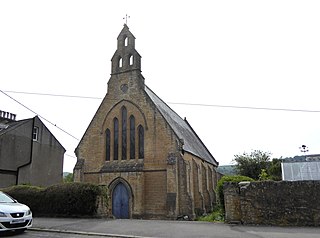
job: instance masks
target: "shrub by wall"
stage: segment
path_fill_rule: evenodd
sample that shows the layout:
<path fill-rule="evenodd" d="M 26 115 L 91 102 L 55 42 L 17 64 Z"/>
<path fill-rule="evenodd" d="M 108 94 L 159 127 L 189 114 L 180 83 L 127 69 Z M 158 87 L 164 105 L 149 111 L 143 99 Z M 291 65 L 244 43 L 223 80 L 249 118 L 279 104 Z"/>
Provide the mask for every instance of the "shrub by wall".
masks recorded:
<path fill-rule="evenodd" d="M 106 188 L 97 185 L 85 183 L 63 183 L 65 184 L 54 185 L 47 188 L 42 188 L 24 185 L 15 186 L 2 190 L 20 202 L 29 206 L 35 216 L 61 216 L 65 217 L 84 216 L 102 216 L 103 210 L 107 211 L 107 193 Z M 101 202 L 104 202 L 105 209 L 101 208 Z"/>
<path fill-rule="evenodd" d="M 236 183 L 243 181 L 255 181 L 251 178 L 246 176 L 233 175 L 235 176 L 224 176 L 219 180 L 217 184 L 216 191 L 218 202 L 218 203 L 224 211 L 225 206 L 224 205 L 224 201 L 223 184 L 226 182 L 238 182 Z"/>

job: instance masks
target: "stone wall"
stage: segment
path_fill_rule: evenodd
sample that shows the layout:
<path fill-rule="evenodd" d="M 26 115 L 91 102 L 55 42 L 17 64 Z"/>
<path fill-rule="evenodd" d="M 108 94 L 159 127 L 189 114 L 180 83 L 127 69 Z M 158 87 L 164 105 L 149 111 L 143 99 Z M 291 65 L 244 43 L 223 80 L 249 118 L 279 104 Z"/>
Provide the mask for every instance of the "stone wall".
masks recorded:
<path fill-rule="evenodd" d="M 254 224 L 266 225 L 293 226 L 320 226 L 320 181 L 282 181 L 278 182 L 272 181 L 265 181 L 263 182 L 253 182 L 241 183 L 229 182 L 224 184 L 225 210 L 225 214 L 226 222 L 231 223 Z"/>

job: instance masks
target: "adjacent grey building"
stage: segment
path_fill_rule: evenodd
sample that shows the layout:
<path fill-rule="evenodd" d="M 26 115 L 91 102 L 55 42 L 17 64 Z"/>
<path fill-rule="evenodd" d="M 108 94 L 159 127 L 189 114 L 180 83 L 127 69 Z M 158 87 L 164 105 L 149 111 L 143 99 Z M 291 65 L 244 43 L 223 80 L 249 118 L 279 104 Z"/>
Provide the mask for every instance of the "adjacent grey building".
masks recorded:
<path fill-rule="evenodd" d="M 38 186 L 47 186 L 62 182 L 63 176 L 63 157 L 65 152 L 64 148 L 43 123 L 37 115 L 33 118 L 16 121 L 16 116 L 11 113 L 0 111 L 0 188 L 21 184 L 28 184 Z"/>
<path fill-rule="evenodd" d="M 282 180 L 287 181 L 291 181 L 312 180 L 320 180 L 320 154 L 312 154 L 314 155 L 296 156 L 292 158 L 285 158 L 282 163 L 281 165 L 282 171 Z"/>

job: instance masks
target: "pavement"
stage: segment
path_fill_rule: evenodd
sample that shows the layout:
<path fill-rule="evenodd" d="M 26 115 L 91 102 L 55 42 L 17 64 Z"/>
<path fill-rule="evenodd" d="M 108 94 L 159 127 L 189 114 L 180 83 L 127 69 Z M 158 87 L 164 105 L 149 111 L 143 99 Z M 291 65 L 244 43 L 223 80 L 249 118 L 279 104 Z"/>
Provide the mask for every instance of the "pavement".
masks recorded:
<path fill-rule="evenodd" d="M 177 238 L 191 238 L 195 237 L 200 238 L 212 237 L 223 238 L 273 238 L 320 238 L 320 227 L 282 227 L 260 226 L 254 226 L 232 225 L 222 223 L 218 223 L 191 221 L 154 220 L 119 219 L 69 218 L 41 218 L 35 217 L 32 230 L 39 231 L 45 231 L 75 234 L 82 234 L 95 236 L 108 237 L 146 238 L 174 237 Z"/>

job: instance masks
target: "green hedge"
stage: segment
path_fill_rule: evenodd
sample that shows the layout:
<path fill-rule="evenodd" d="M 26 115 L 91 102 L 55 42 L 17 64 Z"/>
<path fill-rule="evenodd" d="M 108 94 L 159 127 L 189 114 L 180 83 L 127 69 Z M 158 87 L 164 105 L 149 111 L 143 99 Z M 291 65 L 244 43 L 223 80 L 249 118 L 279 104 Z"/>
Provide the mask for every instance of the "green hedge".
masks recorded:
<path fill-rule="evenodd" d="M 5 192 L 15 199 L 19 202 L 23 203 L 29 206 L 33 213 L 38 213 L 38 211 L 41 211 L 41 207 L 40 209 L 41 203 L 38 202 L 43 200 L 44 189 L 39 187 L 34 186 L 22 185 L 16 185 L 18 186 L 14 186 L 4 189 L 1 191 Z"/>
<path fill-rule="evenodd" d="M 107 198 L 107 192 L 105 188 L 97 185 L 86 183 L 63 183 L 65 184 L 54 185 L 47 188 L 41 188 L 33 186 L 21 185 L 10 187 L 2 190 L 20 202 L 29 206 L 35 216 L 62 216 L 66 217 L 81 216 L 91 216 L 96 214 L 98 200 L 100 196 Z"/>
<path fill-rule="evenodd" d="M 223 188 L 223 184 L 226 182 L 234 182 L 249 181 L 253 181 L 255 180 L 251 178 L 246 176 L 234 175 L 236 176 L 224 176 L 219 180 L 217 184 L 216 191 L 218 202 L 220 206 L 223 210 L 223 212 L 225 208 L 224 205 L 224 199 Z"/>

